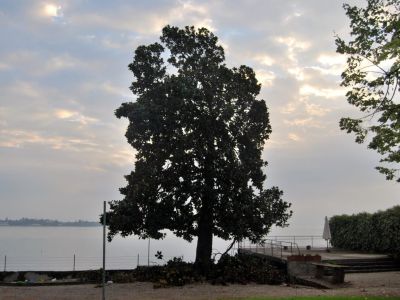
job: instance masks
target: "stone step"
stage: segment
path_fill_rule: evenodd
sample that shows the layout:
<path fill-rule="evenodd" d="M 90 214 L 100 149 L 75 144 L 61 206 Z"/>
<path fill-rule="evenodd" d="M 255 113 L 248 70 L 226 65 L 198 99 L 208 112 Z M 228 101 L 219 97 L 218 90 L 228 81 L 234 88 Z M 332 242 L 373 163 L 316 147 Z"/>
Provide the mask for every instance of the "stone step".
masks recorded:
<path fill-rule="evenodd" d="M 390 266 L 386 265 L 371 265 L 367 266 L 365 265 L 363 266 L 349 266 L 349 268 L 346 268 L 345 273 L 368 273 L 381 272 L 400 271 L 400 266 L 396 266 L 394 265 Z M 328 270 L 326 274 L 332 273 Z"/>
<path fill-rule="evenodd" d="M 324 261 L 337 264 L 352 265 L 370 264 L 373 263 L 383 263 L 400 264 L 400 262 L 397 262 L 392 259 L 388 258 L 379 258 L 377 259 L 346 259 L 330 260 L 326 260 Z"/>
<path fill-rule="evenodd" d="M 384 268 L 376 269 L 372 268 L 368 269 L 358 269 L 356 270 L 352 269 L 346 270 L 346 273 L 368 273 L 383 272 L 387 272 L 400 271 L 400 267 L 396 267 L 398 268 Z"/>
<path fill-rule="evenodd" d="M 368 273 L 379 272 L 400 271 L 400 262 L 394 260 L 390 258 L 378 258 L 374 259 L 347 259 L 337 260 L 323 261 L 328 262 L 333 264 L 344 265 L 348 267 L 345 271 L 347 273 Z M 329 271 L 326 273 L 329 274 Z"/>
<path fill-rule="evenodd" d="M 348 266 L 350 270 L 351 269 L 368 269 L 373 268 L 377 269 L 384 268 L 382 269 L 389 268 L 387 269 L 394 268 L 400 268 L 400 265 L 386 264 L 372 264 L 368 265 L 356 265 Z"/>

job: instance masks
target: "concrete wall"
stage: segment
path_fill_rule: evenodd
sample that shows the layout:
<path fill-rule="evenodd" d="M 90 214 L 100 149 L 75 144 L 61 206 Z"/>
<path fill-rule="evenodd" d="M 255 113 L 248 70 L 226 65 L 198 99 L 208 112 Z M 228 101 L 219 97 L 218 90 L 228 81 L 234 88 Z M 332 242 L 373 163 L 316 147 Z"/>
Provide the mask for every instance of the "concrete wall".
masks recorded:
<path fill-rule="evenodd" d="M 316 262 L 321 262 L 321 256 L 317 255 L 295 255 L 291 256 L 287 256 L 287 271 L 289 276 L 311 276 L 315 275 L 315 273 L 316 267 L 311 263 Z"/>

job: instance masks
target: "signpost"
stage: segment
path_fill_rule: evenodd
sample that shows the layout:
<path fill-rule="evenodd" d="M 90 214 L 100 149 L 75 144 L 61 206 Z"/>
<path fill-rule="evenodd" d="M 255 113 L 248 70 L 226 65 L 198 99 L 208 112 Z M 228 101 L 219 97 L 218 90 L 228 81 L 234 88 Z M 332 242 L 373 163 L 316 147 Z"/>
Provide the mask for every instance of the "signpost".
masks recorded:
<path fill-rule="evenodd" d="M 105 270 L 105 264 L 106 246 L 106 201 L 104 201 L 103 204 L 103 265 L 102 284 L 102 299 L 105 300 L 105 283 L 106 285 L 105 279 L 106 275 Z"/>

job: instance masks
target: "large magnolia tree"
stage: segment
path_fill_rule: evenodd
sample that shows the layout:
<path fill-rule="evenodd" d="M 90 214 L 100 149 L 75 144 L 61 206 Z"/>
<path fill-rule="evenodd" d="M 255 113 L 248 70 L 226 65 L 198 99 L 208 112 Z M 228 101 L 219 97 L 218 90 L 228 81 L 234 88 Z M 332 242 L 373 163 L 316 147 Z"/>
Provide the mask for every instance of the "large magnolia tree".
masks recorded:
<path fill-rule="evenodd" d="M 124 236 L 135 234 L 142 238 L 164 238 L 166 228 L 189 242 L 197 236 L 196 262 L 201 269 L 206 270 L 211 259 L 213 235 L 228 240 L 238 241 L 247 238 L 255 242 L 262 240 L 273 224 L 284 226 L 291 213 L 287 211 L 290 205 L 281 199 L 282 193 L 277 187 L 264 189 L 265 176 L 262 169 L 268 163 L 262 159 L 263 147 L 271 132 L 268 113 L 265 101 L 256 99 L 260 91 L 260 86 L 252 69 L 246 66 L 230 69 L 224 63 L 224 49 L 217 44 L 217 37 L 204 28 L 196 29 L 192 27 L 179 28 L 167 26 L 162 31 L 161 42 L 137 47 L 133 61 L 129 66 L 135 78 L 130 90 L 138 97 L 135 102 L 124 103 L 115 111 L 118 118 L 124 117 L 130 120 L 126 135 L 128 141 L 137 152 L 134 171 L 126 176 L 127 186 L 120 189 L 123 200 L 111 202 L 107 219 L 110 240 L 117 232 Z"/>

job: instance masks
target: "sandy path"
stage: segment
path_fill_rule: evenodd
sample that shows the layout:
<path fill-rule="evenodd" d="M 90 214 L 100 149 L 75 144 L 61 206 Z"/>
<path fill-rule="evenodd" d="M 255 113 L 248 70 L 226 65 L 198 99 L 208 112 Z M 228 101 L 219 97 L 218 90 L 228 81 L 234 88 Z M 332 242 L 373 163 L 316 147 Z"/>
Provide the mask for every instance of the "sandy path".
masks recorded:
<path fill-rule="evenodd" d="M 232 298 L 237 298 L 251 296 L 268 296 L 272 297 L 310 295 L 360 295 L 399 296 L 400 300 L 400 272 L 384 273 L 352 274 L 346 275 L 346 280 L 351 282 L 350 286 L 331 290 L 323 290 L 297 286 L 280 286 L 258 285 L 252 284 L 244 285 L 215 286 L 208 284 L 200 284 L 188 285 L 184 287 L 176 287 L 161 289 L 153 289 L 153 285 L 149 283 L 114 284 L 107 287 L 107 299 L 158 300 L 164 299 L 166 300 L 179 299 L 198 300 Z M 101 299 L 101 288 L 97 288 L 93 285 L 77 285 L 75 286 L 31 287 L 0 287 L 0 300 L 7 300 L 15 299 L 22 300 L 48 300 L 52 299 L 56 300 L 79 299 Z"/>

